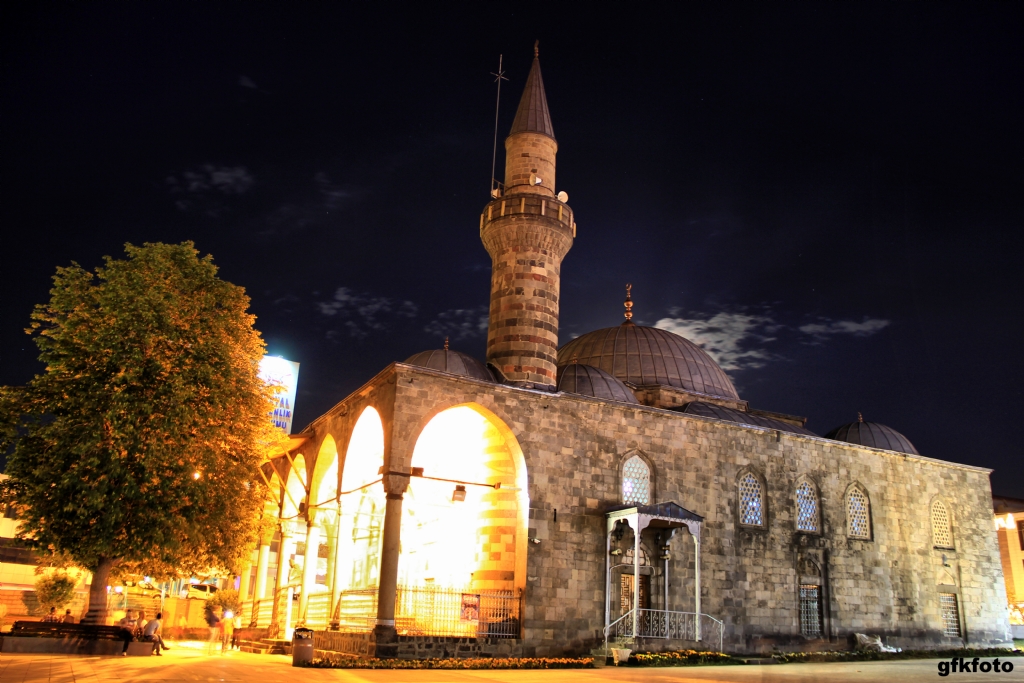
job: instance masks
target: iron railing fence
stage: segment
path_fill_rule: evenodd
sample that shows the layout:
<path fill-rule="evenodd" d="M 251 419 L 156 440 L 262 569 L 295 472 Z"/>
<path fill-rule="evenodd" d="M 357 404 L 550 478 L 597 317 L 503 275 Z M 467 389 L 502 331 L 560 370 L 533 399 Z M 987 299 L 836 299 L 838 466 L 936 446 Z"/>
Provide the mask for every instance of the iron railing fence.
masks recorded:
<path fill-rule="evenodd" d="M 314 593 L 310 595 L 308 600 L 304 622 L 303 626 L 316 630 L 323 630 L 328 627 L 330 619 L 330 610 L 331 594 L 324 592 L 322 593 Z"/>
<path fill-rule="evenodd" d="M 446 588 L 420 587 L 399 587 L 396 605 L 396 628 L 399 634 L 407 635 L 506 638 L 520 638 L 520 596 L 512 591 L 477 591 Z"/>
<path fill-rule="evenodd" d="M 417 587 L 402 586 L 397 589 L 395 619 L 397 632 L 402 635 L 465 637 L 520 638 L 521 596 L 512 591 L 478 591 L 449 588 Z M 341 630 L 358 631 L 372 631 L 377 615 L 377 589 L 342 591 L 334 613 L 335 619 Z"/>
<path fill-rule="evenodd" d="M 605 642 L 617 638 L 650 638 L 688 640 L 693 641 L 698 640 L 697 628 L 698 618 L 700 626 L 700 641 L 718 643 L 718 652 L 723 648 L 724 630 L 723 623 L 710 615 L 660 610 L 640 609 L 637 618 L 637 631 L 634 635 L 633 610 L 628 611 L 605 629 Z"/>

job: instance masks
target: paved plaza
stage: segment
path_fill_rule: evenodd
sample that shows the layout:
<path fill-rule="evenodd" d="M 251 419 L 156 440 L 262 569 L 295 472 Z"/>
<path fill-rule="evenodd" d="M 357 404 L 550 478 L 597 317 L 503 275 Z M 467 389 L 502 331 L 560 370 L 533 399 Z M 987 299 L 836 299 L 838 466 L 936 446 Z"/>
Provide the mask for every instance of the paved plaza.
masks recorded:
<path fill-rule="evenodd" d="M 937 660 L 788 665 L 664 668 L 599 668 L 591 670 L 496 671 L 492 670 L 455 671 L 295 669 L 289 656 L 248 654 L 235 652 L 223 655 L 208 655 L 201 649 L 183 647 L 173 649 L 161 657 L 108 657 L 53 655 L 0 655 L 0 680 L 4 683 L 70 683 L 108 681 L 177 683 L 199 681 L 215 683 L 249 682 L 276 683 L 299 681 L 303 683 L 338 682 L 426 683 L 499 681 L 506 682 L 584 683 L 588 681 L 627 682 L 658 682 L 697 681 L 731 683 L 800 683 L 850 681 L 861 683 L 914 683 L 938 680 Z M 949 681 L 1024 681 L 1024 657 L 1015 657 L 1013 673 L 949 674 Z"/>

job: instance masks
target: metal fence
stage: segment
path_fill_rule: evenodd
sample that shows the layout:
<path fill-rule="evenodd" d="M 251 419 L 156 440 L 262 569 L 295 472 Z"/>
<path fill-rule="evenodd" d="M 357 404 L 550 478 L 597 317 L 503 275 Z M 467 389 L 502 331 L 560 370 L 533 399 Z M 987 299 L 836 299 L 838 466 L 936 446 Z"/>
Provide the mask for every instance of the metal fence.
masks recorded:
<path fill-rule="evenodd" d="M 477 591 L 446 588 L 418 587 L 399 587 L 397 591 L 395 617 L 397 633 L 404 635 L 463 637 L 520 638 L 520 596 L 511 591 Z M 335 611 L 335 619 L 343 631 L 372 631 L 377 615 L 377 589 L 343 591 Z"/>
<path fill-rule="evenodd" d="M 627 612 L 605 629 L 605 640 L 617 638 L 650 638 L 688 640 L 693 641 L 698 640 L 696 626 L 700 618 L 700 641 L 718 644 L 718 651 L 722 650 L 724 633 L 723 623 L 707 614 L 641 609 L 637 617 L 637 633 L 633 634 L 633 610 Z"/>

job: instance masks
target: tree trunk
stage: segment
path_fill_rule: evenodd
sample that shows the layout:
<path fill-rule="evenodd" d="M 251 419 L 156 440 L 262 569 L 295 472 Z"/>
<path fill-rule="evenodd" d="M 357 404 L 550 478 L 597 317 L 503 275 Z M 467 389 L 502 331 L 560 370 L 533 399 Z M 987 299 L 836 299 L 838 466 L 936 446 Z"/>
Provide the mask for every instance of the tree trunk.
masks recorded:
<path fill-rule="evenodd" d="M 82 624 L 91 624 L 104 625 L 108 614 L 107 605 L 107 588 L 109 577 L 114 561 L 109 558 L 101 557 L 93 574 L 90 590 L 88 610 L 82 620 Z"/>

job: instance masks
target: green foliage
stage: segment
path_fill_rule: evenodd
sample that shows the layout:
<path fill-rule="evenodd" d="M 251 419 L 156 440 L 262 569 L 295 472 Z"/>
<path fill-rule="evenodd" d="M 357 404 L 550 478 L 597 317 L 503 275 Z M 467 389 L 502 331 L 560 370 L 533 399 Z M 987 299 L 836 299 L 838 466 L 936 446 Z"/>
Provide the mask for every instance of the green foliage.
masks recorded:
<path fill-rule="evenodd" d="M 744 662 L 725 653 L 710 651 L 681 650 L 677 651 L 646 653 L 642 652 L 631 654 L 627 663 L 632 666 L 684 666 L 718 664 L 744 664 Z"/>
<path fill-rule="evenodd" d="M 473 658 L 428 659 L 418 660 L 341 657 L 339 658 L 316 658 L 308 666 L 314 668 L 366 669 L 556 669 L 593 668 L 593 658 Z"/>
<path fill-rule="evenodd" d="M 230 611 L 237 615 L 241 610 L 241 602 L 239 596 L 238 591 L 233 589 L 222 589 L 214 593 L 209 599 L 207 604 L 211 607 L 220 607 L 225 611 Z"/>
<path fill-rule="evenodd" d="M 53 607 L 60 611 L 74 599 L 76 580 L 63 571 L 55 571 L 51 573 L 40 575 L 35 582 L 36 597 L 41 606 L 47 610 Z"/>
<path fill-rule="evenodd" d="M 813 663 L 859 661 L 903 660 L 908 659 L 948 659 L 952 657 L 991 657 L 1008 655 L 1013 656 L 1016 652 L 1003 648 L 961 648 L 957 649 L 927 650 L 907 650 L 891 653 L 864 650 L 776 653 L 771 656 L 779 663 Z"/>
<path fill-rule="evenodd" d="M 0 389 L 0 451 L 11 447 L 3 496 L 15 505 L 23 536 L 38 548 L 70 556 L 76 564 L 99 572 L 104 585 L 109 569 L 161 577 L 235 569 L 255 539 L 264 495 L 254 475 L 266 449 L 275 437 L 269 418 L 273 394 L 258 377 L 258 364 L 265 350 L 243 289 L 218 278 L 211 256 L 201 258 L 191 243 L 126 245 L 127 260 L 107 259 L 93 274 L 77 264 L 57 269 L 49 302 L 36 306 L 29 329 L 47 369 L 25 386 Z"/>

